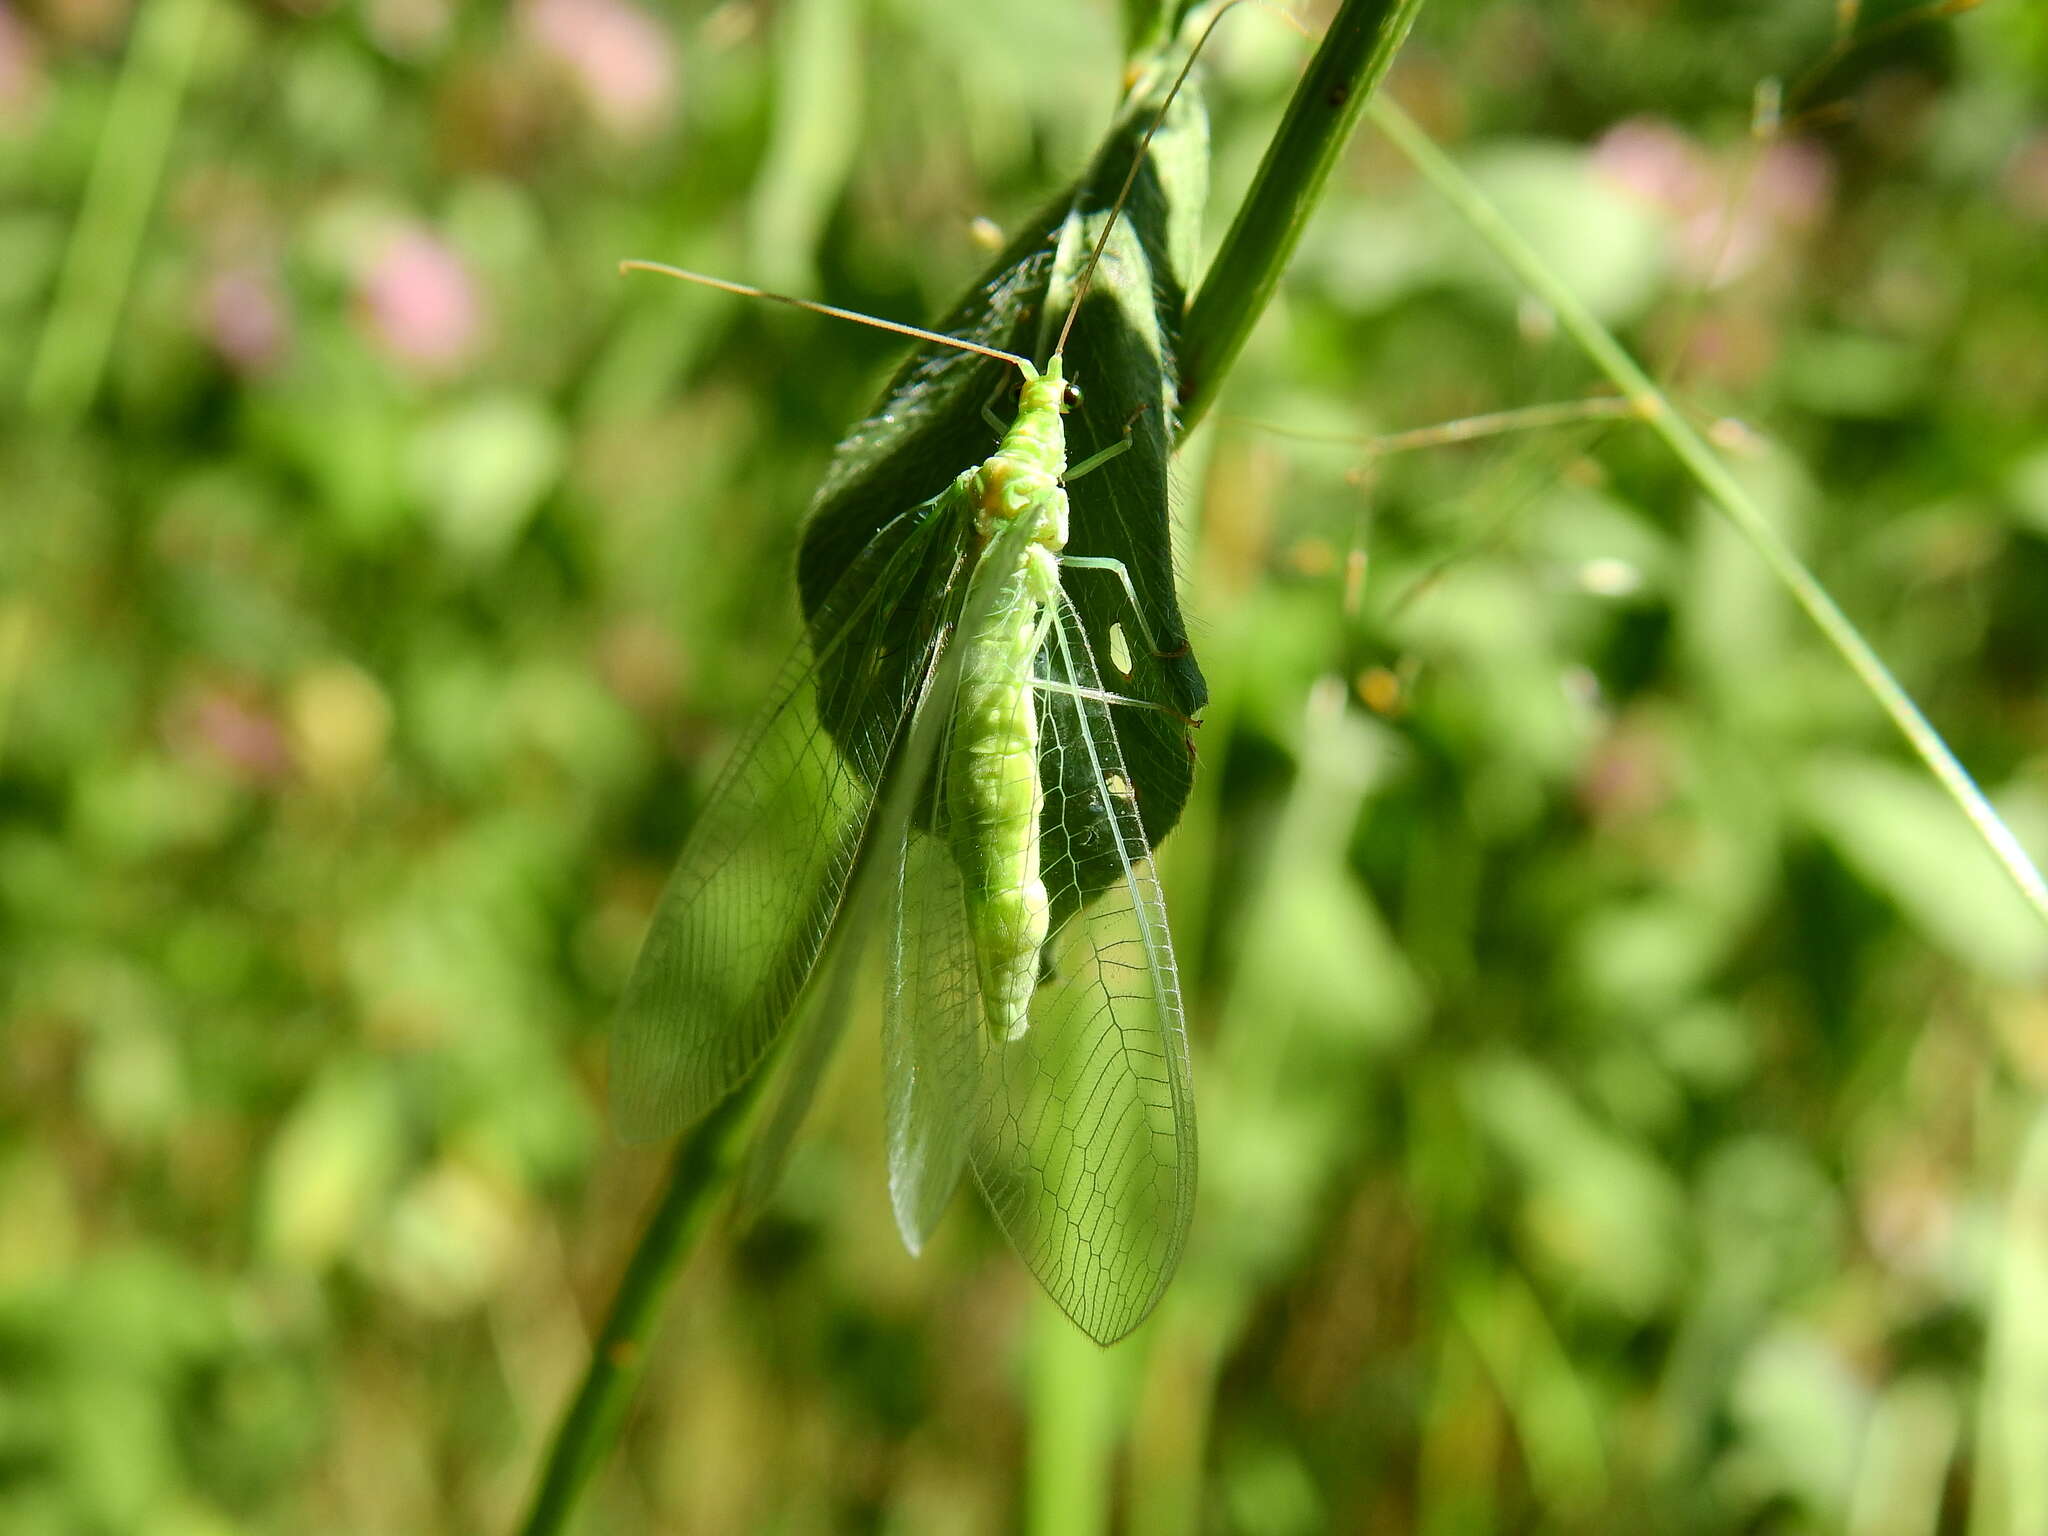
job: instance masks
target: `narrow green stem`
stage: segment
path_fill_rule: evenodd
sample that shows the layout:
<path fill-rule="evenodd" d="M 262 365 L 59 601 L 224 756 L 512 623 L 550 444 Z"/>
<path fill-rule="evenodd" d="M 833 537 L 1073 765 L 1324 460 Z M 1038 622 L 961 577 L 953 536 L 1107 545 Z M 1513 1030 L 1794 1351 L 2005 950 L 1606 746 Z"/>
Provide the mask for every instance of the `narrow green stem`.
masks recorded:
<path fill-rule="evenodd" d="M 70 238 L 52 307 L 40 337 L 27 380 L 26 403 L 32 414 L 65 426 L 87 411 L 98 389 L 192 71 L 199 56 L 211 0 L 150 0 L 140 13 L 102 126 L 91 172 Z"/>
<path fill-rule="evenodd" d="M 2048 883 L 1968 773 L 1845 614 L 1777 532 L 1759 506 L 1632 357 L 1441 150 L 1398 107 L 1383 101 L 1372 104 L 1373 122 L 1469 224 L 1527 289 L 1551 309 L 1562 326 L 1637 410 L 1748 541 L 1885 712 L 1906 741 L 1963 812 L 2016 888 L 2044 923 L 2048 923 Z"/>
<path fill-rule="evenodd" d="M 33 611 L 26 602 L 14 602 L 0 609 L 0 760 L 4 760 L 15 697 L 27 670 L 33 645 L 35 621 Z"/>
<path fill-rule="evenodd" d="M 677 1151 L 664 1192 L 639 1241 L 594 1347 L 580 1388 L 557 1429 L 521 1530 L 527 1536 L 545 1536 L 565 1529 L 585 1483 L 615 1441 L 624 1415 L 644 1372 L 649 1341 L 671 1281 L 701 1235 L 714 1202 L 729 1184 L 737 1159 L 738 1129 L 745 1123 L 753 1095 L 751 1087 L 732 1096 L 684 1138 Z"/>
<path fill-rule="evenodd" d="M 1252 185 L 1187 315 L 1181 338 L 1182 436 L 1191 431 L 1214 402 L 1217 391 L 1275 289 L 1362 108 L 1383 79 L 1423 0 L 1344 0 L 1296 91 Z"/>
<path fill-rule="evenodd" d="M 1047 1298 L 1039 1297 L 1032 1310 L 1028 1372 L 1029 1422 L 1024 1529 L 1028 1536 L 1101 1536 L 1110 1529 L 1114 1502 L 1112 1472 L 1120 1432 L 1119 1391 L 1127 1355 L 1100 1346 L 1077 1329 Z"/>
<path fill-rule="evenodd" d="M 1136 61 L 1157 49 L 1170 33 L 1170 24 L 1176 24 L 1185 6 L 1165 0 L 1123 0 L 1124 52 L 1126 61 Z"/>

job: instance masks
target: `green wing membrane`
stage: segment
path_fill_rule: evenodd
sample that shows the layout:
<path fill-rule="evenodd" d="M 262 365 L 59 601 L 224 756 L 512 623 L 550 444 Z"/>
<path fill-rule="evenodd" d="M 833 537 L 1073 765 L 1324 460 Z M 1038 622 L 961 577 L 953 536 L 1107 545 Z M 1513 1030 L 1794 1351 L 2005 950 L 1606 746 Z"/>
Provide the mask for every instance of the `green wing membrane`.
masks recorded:
<path fill-rule="evenodd" d="M 974 951 L 966 921 L 963 882 L 945 841 L 943 820 L 934 834 L 908 830 L 893 849 L 895 881 L 884 1012 L 885 1123 L 892 1206 L 907 1249 L 919 1254 L 950 1202 L 966 1164 L 987 1029 L 982 1017 Z"/>
<path fill-rule="evenodd" d="M 948 854 L 941 807 L 931 832 L 906 826 L 892 858 L 897 880 L 885 1023 L 885 1071 L 892 1201 L 907 1245 L 919 1249 L 943 1212 L 964 1168 L 971 1167 L 998 1223 L 1053 1299 L 1098 1342 L 1114 1342 L 1146 1317 L 1175 1271 L 1192 1214 L 1196 1155 L 1191 1081 L 1181 1001 L 1165 915 L 1114 717 L 1144 713 L 1059 689 L 1101 690 L 1083 625 L 1065 601 L 1039 661 L 1048 686 L 1037 689 L 1046 821 L 1092 831 L 1048 853 L 1043 873 L 1055 909 L 1071 913 L 1048 942 L 1027 1031 L 1015 1041 L 999 1040 L 982 1017 L 960 876 Z M 1105 862 L 1120 871 L 1106 886 L 1093 872 Z"/>
<path fill-rule="evenodd" d="M 1011 414 L 1015 377 L 1006 365 L 946 350 L 916 352 L 839 451 L 805 527 L 797 568 L 807 637 L 708 800 L 659 904 L 615 1026 L 614 1121 L 628 1139 L 655 1138 L 692 1126 L 763 1066 L 812 988 L 811 1012 L 789 1051 L 782 1092 L 761 1125 L 746 1186 L 758 1200 L 807 1105 L 851 993 L 851 959 L 811 985 L 828 940 L 853 945 L 866 922 L 888 922 L 885 1090 L 892 1200 L 905 1241 L 920 1249 L 970 1168 L 1007 1236 L 1053 1298 L 1089 1334 L 1107 1344 L 1149 1313 L 1176 1267 L 1190 1219 L 1196 1169 L 1192 1101 L 1178 980 L 1148 850 L 1176 821 L 1193 781 L 1185 724 L 1207 698 L 1176 603 L 1166 512 L 1178 390 L 1174 356 L 1206 178 L 1206 122 L 1190 94 L 1163 119 L 1068 342 L 1085 394 L 1065 424 L 1073 463 L 1128 436 L 1130 449 L 1071 487 L 1069 553 L 1109 557 L 1127 569 L 1160 654 L 1145 646 L 1120 582 L 1076 572 L 1039 656 L 1041 858 L 1053 919 L 1026 1031 L 1003 1042 L 984 1023 L 962 886 L 933 769 L 951 749 L 961 648 L 948 637 L 979 632 L 967 560 L 1017 560 L 1026 532 L 998 536 L 974 556 L 954 477 L 994 447 L 984 413 Z M 1016 240 L 941 330 L 1042 358 L 1180 55 L 1155 56 L 1087 174 Z M 1125 707 L 1067 690 L 1103 690 L 1094 661 L 1120 622 L 1132 662 L 1110 688 L 1149 707 Z"/>
<path fill-rule="evenodd" d="M 876 797 L 926 672 L 878 665 L 886 632 L 928 658 L 946 626 L 946 583 L 927 584 L 927 599 L 904 612 L 897 601 L 927 561 L 957 553 L 959 527 L 940 499 L 917 508 L 881 531 L 843 577 L 710 796 L 664 891 L 624 995 L 614 1032 L 612 1103 L 615 1124 L 627 1140 L 654 1139 L 693 1125 L 750 1076 L 780 1036 L 835 925 L 873 816 Z M 821 721 L 828 710 L 853 723 L 834 740 Z"/>

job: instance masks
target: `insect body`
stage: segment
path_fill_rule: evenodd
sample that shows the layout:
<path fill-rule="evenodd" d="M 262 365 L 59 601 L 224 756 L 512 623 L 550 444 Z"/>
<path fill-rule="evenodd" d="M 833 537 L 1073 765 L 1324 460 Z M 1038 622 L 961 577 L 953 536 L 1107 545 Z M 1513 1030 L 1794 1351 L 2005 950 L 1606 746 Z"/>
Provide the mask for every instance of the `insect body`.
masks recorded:
<path fill-rule="evenodd" d="M 1045 1287 L 1088 1332 L 1107 1342 L 1142 1319 L 1172 1273 L 1192 1209 L 1195 1146 L 1186 1041 L 1170 939 L 1113 718 L 1134 704 L 1104 689 L 1061 575 L 1069 512 L 1062 416 L 1069 390 L 1058 358 L 1026 377 L 1017 414 L 991 455 L 883 530 L 839 581 L 777 694 L 712 793 L 662 899 L 621 1007 L 613 1079 L 614 1110 L 627 1135 L 660 1135 L 694 1123 L 752 1074 L 785 1031 L 833 933 L 879 920 L 885 928 L 884 1072 L 892 1202 L 906 1243 L 921 1248 L 968 1169 Z M 1078 855 L 1045 835 L 1054 821 L 1120 873 L 1105 889 L 1084 878 Z M 818 1063 L 798 1060 L 785 1076 L 809 1089 Z M 791 1131 L 801 1109 L 771 1115 L 771 1138 Z M 885 665 L 888 646 L 908 639 L 911 665 Z M 913 578 L 934 568 L 944 574 L 922 592 Z"/>
<path fill-rule="evenodd" d="M 697 1123 L 791 1040 L 781 1094 L 756 1139 L 771 1161 L 798 1121 L 850 992 L 850 964 L 819 965 L 829 941 L 881 923 L 888 971 L 883 1007 L 885 1109 L 892 1204 L 906 1244 L 919 1250 L 966 1173 L 1051 1297 L 1098 1341 L 1119 1338 L 1148 1313 L 1174 1272 L 1192 1214 L 1195 1164 L 1192 1094 L 1180 991 L 1142 814 L 1144 783 L 1185 782 L 1186 758 L 1150 746 L 1161 721 L 1184 733 L 1185 712 L 1137 693 L 1121 656 L 1117 693 L 1104 688 L 1066 573 L 1109 572 L 1128 601 L 1117 621 L 1146 642 L 1140 658 L 1156 678 L 1176 661 L 1199 683 L 1185 650 L 1159 646 L 1122 560 L 1069 554 L 1069 483 L 1127 450 L 1131 434 L 1068 466 L 1064 330 L 1044 362 L 964 338 L 893 325 L 934 344 L 1002 360 L 1023 375 L 1016 409 L 985 458 L 838 549 L 830 585 L 805 589 L 806 641 L 705 805 L 660 902 L 621 1006 L 613 1065 L 614 1116 L 628 1136 L 664 1135 Z M 1124 338 L 1108 382 L 1152 394 L 1131 419 L 1155 434 L 1161 482 L 1171 393 L 1171 357 L 1130 316 L 1150 316 L 1159 280 L 1142 241 L 1117 220 L 1136 170 L 1110 205 L 1076 206 L 989 291 L 1001 298 L 1014 272 L 1038 275 L 1037 321 L 1076 322 L 1093 283 L 1099 319 L 1075 332 Z M 1139 102 L 1125 152 L 1142 165 L 1173 93 L 1161 78 Z M 1126 764 L 1117 717 L 1147 722 L 1149 757 Z M 1164 505 L 1156 500 L 1116 514 L 1148 518 L 1163 556 Z M 985 372 L 945 396 L 987 400 Z"/>
<path fill-rule="evenodd" d="M 1016 519 L 1029 522 L 1029 535 L 1012 570 L 984 558 L 974 580 L 996 585 L 983 632 L 966 637 L 954 739 L 945 764 L 944 789 L 951 812 L 950 842 L 964 885 L 987 1026 L 1004 1040 L 1015 1040 L 1028 1028 L 1028 1011 L 1049 923 L 1049 899 L 1039 862 L 1043 792 L 1038 769 L 1039 725 L 1031 675 L 1061 592 L 1057 556 L 1066 543 L 1069 505 L 1060 477 L 1065 469 L 1065 381 L 1058 357 L 1045 372 L 1025 379 L 1017 417 L 995 455 L 964 477 L 962 487 L 973 508 L 977 538 L 985 549 L 1001 526 Z"/>

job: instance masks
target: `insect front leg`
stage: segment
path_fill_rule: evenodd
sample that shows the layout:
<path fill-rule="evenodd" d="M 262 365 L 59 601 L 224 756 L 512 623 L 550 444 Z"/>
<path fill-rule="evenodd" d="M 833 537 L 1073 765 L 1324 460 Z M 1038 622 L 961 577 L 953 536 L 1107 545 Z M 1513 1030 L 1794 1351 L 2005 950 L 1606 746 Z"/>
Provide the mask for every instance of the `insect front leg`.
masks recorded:
<path fill-rule="evenodd" d="M 1115 693 L 1105 689 L 1035 676 L 1030 679 L 1032 687 L 1040 692 L 1120 706 L 1154 710 L 1184 725 L 1195 727 L 1199 722 L 1160 702 Z M 1063 557 L 1063 562 L 1087 569 L 1113 569 L 1120 575 L 1126 592 L 1131 595 L 1134 613 L 1150 644 L 1150 635 L 1137 608 L 1134 589 L 1123 565 L 1113 559 L 1093 557 Z M 1049 605 L 1040 619 L 1034 637 L 1033 656 L 1041 654 L 1057 620 L 1057 606 Z M 1128 655 L 1119 662 L 1113 653 L 1112 660 L 1128 677 Z M 1112 651 L 1121 638 L 1119 634 L 1112 637 Z"/>
<path fill-rule="evenodd" d="M 1179 713 L 1163 703 L 1114 693 L 1109 691 L 1034 677 L 1030 682 L 1036 691 L 1120 706 L 1152 710 L 1166 715 L 1183 725 L 1198 726 L 1199 721 Z"/>
<path fill-rule="evenodd" d="M 1130 604 L 1132 615 L 1141 636 L 1152 655 L 1163 660 L 1186 655 L 1189 647 L 1185 641 L 1177 648 L 1168 651 L 1160 646 L 1145 616 L 1128 569 L 1122 562 L 1111 557 L 1062 555 L 1062 570 L 1107 571 L 1115 576 Z M 1118 669 L 1128 674 L 1129 667 L 1118 661 Z"/>
<path fill-rule="evenodd" d="M 1137 422 L 1150 407 L 1141 404 L 1126 422 L 1119 440 L 1089 456 L 1067 469 L 1062 476 L 1062 484 L 1068 486 L 1133 448 L 1133 435 Z"/>

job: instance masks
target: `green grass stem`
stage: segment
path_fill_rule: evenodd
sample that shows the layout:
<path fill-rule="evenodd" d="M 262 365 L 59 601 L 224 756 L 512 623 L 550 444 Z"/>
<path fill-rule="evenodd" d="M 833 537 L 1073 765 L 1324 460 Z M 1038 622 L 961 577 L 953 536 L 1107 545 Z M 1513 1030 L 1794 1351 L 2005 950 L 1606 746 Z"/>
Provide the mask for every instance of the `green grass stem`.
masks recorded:
<path fill-rule="evenodd" d="M 64 427 L 78 421 L 97 395 L 191 77 L 200 53 L 212 0 L 150 0 L 141 10 L 105 116 L 89 177 L 59 275 L 56 295 L 37 343 L 26 386 L 26 403 L 32 415 Z"/>
<path fill-rule="evenodd" d="M 1344 0 L 1293 95 L 1279 129 L 1186 317 L 1181 346 L 1182 436 L 1190 432 L 1215 401 L 1223 380 L 1276 288 L 1363 107 L 1385 75 L 1421 7 L 1422 0 Z"/>
<path fill-rule="evenodd" d="M 1100 1347 L 1082 1333 L 1047 1299 L 1040 1295 L 1032 1307 L 1027 1395 L 1030 1429 L 1027 1463 L 1026 1536 L 1099 1536 L 1110 1529 L 1113 1506 L 1113 1461 L 1124 1419 L 1119 1386 L 1127 1354 Z"/>
<path fill-rule="evenodd" d="M 669 1286 L 701 1236 L 713 1206 L 730 1184 L 738 1162 L 739 1134 L 765 1072 L 759 1074 L 683 1138 L 678 1147 L 664 1191 L 641 1236 L 593 1349 L 583 1380 L 552 1441 L 521 1530 L 525 1536 L 547 1536 L 565 1530 L 588 1479 L 612 1447 L 645 1368 L 649 1343 Z"/>
<path fill-rule="evenodd" d="M 2048 1439 L 2048 1319 L 2040 1302 L 2048 1290 L 2048 1109 L 2041 1111 L 2027 1129 L 2019 1149 L 1997 1251 L 1997 1272 L 1977 1418 L 1983 1445 L 1969 1523 L 1971 1536 L 2048 1530 L 2048 1460 L 2040 1454 Z"/>
<path fill-rule="evenodd" d="M 1404 112 L 1384 99 L 1369 107 L 1375 124 L 1487 244 L 1529 292 L 1549 307 L 1565 330 L 1646 421 L 1745 538 L 1853 672 L 1964 815 L 2036 915 L 2048 924 L 2048 883 L 1964 767 L 1846 615 L 1771 524 L 1763 511 L 1653 380 L 1482 193 Z"/>

